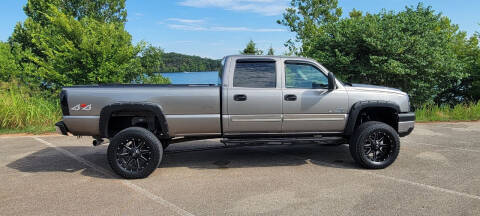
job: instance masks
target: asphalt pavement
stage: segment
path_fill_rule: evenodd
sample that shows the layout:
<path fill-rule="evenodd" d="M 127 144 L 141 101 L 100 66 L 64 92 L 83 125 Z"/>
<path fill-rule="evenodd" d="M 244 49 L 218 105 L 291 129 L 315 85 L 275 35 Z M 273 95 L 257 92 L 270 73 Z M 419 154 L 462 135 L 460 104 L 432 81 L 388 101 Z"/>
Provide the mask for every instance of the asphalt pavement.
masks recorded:
<path fill-rule="evenodd" d="M 305 144 L 226 148 L 217 140 L 194 141 L 170 146 L 160 167 L 146 179 L 126 180 L 119 178 L 109 167 L 106 158 L 106 145 L 91 147 L 91 137 L 41 136 L 0 136 L 0 215 L 480 215 L 480 122 L 464 123 L 447 123 L 417 124 L 412 135 L 401 139 L 401 152 L 396 162 L 384 170 L 365 170 L 356 165 L 349 154 L 347 145 L 334 146 Z"/>

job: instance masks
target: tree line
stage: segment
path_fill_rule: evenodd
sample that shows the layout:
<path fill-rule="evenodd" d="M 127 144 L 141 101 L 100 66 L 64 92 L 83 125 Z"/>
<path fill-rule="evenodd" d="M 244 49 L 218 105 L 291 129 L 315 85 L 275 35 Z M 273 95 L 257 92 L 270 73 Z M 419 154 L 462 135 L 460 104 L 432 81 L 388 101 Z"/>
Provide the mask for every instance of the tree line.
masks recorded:
<path fill-rule="evenodd" d="M 165 53 L 161 59 L 159 59 L 163 62 L 163 66 L 157 71 L 162 72 L 191 72 L 212 71 L 217 71 L 221 66 L 221 60 L 216 60 L 207 58 L 203 58 L 198 56 L 193 56 L 171 52 L 169 53 Z"/>

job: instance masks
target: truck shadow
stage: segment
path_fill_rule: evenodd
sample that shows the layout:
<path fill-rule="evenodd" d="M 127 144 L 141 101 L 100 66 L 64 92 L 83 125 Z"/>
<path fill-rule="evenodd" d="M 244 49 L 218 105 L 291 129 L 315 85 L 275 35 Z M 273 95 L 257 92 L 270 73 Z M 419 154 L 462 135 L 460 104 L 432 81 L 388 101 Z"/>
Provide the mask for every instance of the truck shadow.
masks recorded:
<path fill-rule="evenodd" d="M 354 169 L 358 168 L 349 154 L 348 146 L 344 145 L 337 146 L 308 144 L 300 144 L 298 145 L 274 145 L 252 146 L 246 146 L 231 148 L 221 148 L 204 151 L 197 151 L 173 153 L 167 153 L 160 167 L 166 168 L 179 167 L 187 167 L 197 169 L 222 169 L 237 168 L 260 167 L 283 166 L 298 166 L 307 164 L 311 164 L 336 168 L 341 168 Z"/>
<path fill-rule="evenodd" d="M 169 168 L 184 167 L 195 169 L 225 169 L 267 167 L 283 166 L 287 167 L 292 166 L 299 166 L 308 164 L 343 169 L 358 169 L 359 167 L 352 160 L 346 145 L 334 146 L 308 144 L 296 145 L 254 146 L 249 146 L 230 148 L 224 148 L 219 145 L 208 150 L 198 150 L 202 147 L 201 143 L 198 145 L 183 147 L 169 147 L 165 152 L 163 161 L 156 172 L 160 171 L 168 172 Z M 58 148 L 69 152 L 87 163 L 93 164 L 95 169 L 68 156 L 54 148 L 49 147 L 30 154 L 5 165 L 9 168 L 28 173 L 59 172 L 73 173 L 79 172 L 83 175 L 98 178 L 122 178 L 113 173 L 106 158 L 106 145 L 93 148 L 88 146 L 63 146 Z M 99 169 L 104 171 L 108 174 L 103 174 Z"/>

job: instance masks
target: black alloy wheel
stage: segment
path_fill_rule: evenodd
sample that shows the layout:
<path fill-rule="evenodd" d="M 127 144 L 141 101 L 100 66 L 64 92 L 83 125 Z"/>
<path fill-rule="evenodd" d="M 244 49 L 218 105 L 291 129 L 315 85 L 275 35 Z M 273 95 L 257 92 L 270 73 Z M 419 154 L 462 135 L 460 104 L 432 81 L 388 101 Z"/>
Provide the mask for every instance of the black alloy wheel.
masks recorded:
<path fill-rule="evenodd" d="M 356 130 L 354 134 L 350 139 L 349 147 L 351 155 L 355 161 L 363 167 L 370 169 L 379 169 L 386 168 L 394 162 L 398 156 L 400 149 L 400 139 L 396 130 L 389 125 L 382 122 L 374 121 L 367 121 L 369 122 L 362 123 Z"/>
<path fill-rule="evenodd" d="M 387 160 L 392 154 L 395 147 L 395 143 L 390 135 L 381 130 L 378 130 L 373 132 L 364 140 L 363 145 L 364 153 L 365 157 L 374 162 L 381 162 Z"/>
<path fill-rule="evenodd" d="M 141 138 L 137 138 L 133 136 L 127 137 L 123 140 L 122 140 L 120 145 L 118 145 L 116 152 L 116 161 L 120 164 L 122 168 L 128 171 L 140 171 L 144 169 L 152 159 L 152 148 L 148 143 L 147 145 L 145 140 Z"/>
<path fill-rule="evenodd" d="M 122 177 L 130 179 L 139 178 L 144 178 L 151 174 L 159 165 L 163 156 L 163 150 L 162 145 L 158 138 L 151 132 L 143 128 L 137 127 L 132 127 L 123 130 L 113 137 L 109 146 L 107 154 L 110 165 L 113 170 Z"/>

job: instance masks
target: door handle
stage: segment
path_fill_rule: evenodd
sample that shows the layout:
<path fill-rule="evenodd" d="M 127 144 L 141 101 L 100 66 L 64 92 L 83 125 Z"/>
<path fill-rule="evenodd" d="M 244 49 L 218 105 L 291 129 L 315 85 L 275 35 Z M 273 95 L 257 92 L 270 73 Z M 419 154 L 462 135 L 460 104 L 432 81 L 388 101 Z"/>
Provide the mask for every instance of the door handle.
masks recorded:
<path fill-rule="evenodd" d="M 296 101 L 297 100 L 297 96 L 292 94 L 288 94 L 284 96 L 284 100 L 287 101 Z"/>
<path fill-rule="evenodd" d="M 235 101 L 245 101 L 247 100 L 247 96 L 243 94 L 236 94 L 238 95 L 234 95 L 234 97 L 233 97 Z"/>

